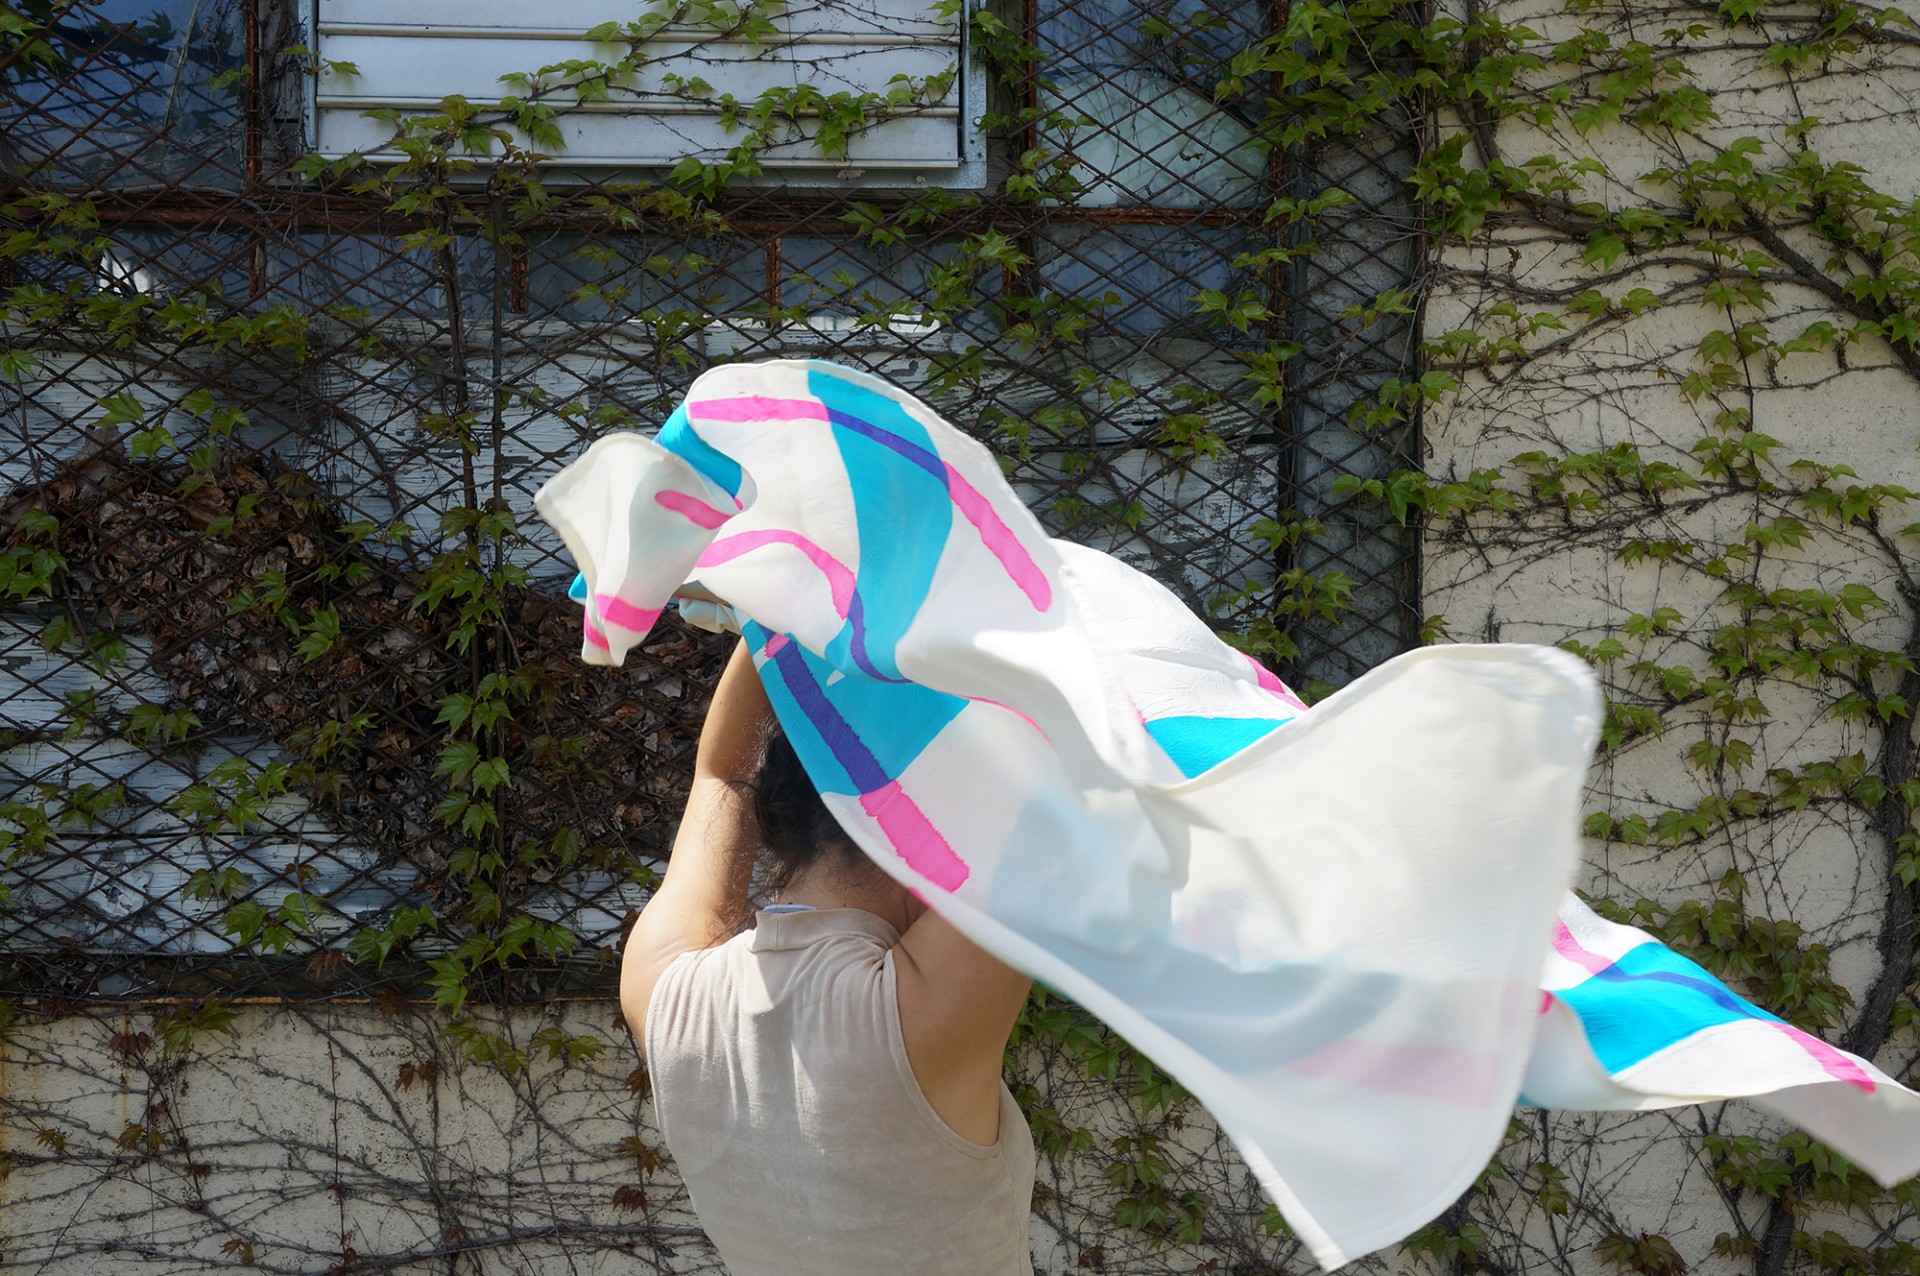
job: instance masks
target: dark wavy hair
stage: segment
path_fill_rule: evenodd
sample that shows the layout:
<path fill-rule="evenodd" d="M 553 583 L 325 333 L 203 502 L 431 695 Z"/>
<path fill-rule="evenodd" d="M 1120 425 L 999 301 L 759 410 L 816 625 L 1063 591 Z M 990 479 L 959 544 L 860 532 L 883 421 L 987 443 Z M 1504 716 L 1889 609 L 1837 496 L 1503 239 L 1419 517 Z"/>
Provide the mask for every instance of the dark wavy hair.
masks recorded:
<path fill-rule="evenodd" d="M 827 809 L 784 732 L 776 725 L 767 735 L 763 758 L 753 789 L 753 810 L 759 827 L 763 867 L 769 891 L 777 895 L 810 870 L 821 865 L 833 874 L 845 877 L 879 871 L 856 846 Z"/>

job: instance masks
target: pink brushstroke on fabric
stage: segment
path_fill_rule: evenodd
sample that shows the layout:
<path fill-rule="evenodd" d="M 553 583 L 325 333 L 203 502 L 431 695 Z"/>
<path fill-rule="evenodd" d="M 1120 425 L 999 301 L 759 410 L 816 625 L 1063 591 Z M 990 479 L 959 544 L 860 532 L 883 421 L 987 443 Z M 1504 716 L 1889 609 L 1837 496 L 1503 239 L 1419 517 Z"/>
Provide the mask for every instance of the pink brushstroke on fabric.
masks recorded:
<path fill-rule="evenodd" d="M 1756 1017 L 1751 1021 L 1772 1027 L 1782 1032 L 1802 1048 L 1833 1078 L 1850 1084 L 1866 1093 L 1873 1093 L 1877 1088 L 1875 1081 L 1848 1055 L 1823 1040 L 1796 1027 L 1776 1019 Z M 1560 956 L 1596 975 L 1612 967 L 1616 961 L 1583 948 L 1563 921 L 1557 921 L 1553 947 Z"/>
<path fill-rule="evenodd" d="M 713 542 L 699 559 L 697 567 L 712 567 L 728 562 L 745 554 L 772 544 L 785 544 L 799 549 L 826 577 L 836 612 L 844 619 L 848 617 L 853 603 L 855 580 L 853 572 L 831 554 L 800 534 L 783 529 L 762 529 L 738 534 Z"/>
<path fill-rule="evenodd" d="M 978 696 L 966 697 L 973 702 L 992 706 L 1015 715 L 1025 722 L 1051 744 L 1051 739 L 1032 717 L 1020 710 L 996 700 Z"/>
<path fill-rule="evenodd" d="M 1262 689 L 1291 705 L 1303 711 L 1308 707 L 1303 700 L 1263 665 L 1251 656 L 1243 653 L 1243 657 L 1255 672 L 1258 683 Z"/>
<path fill-rule="evenodd" d="M 1563 920 L 1556 920 L 1556 925 L 1553 946 L 1557 954 L 1593 974 L 1598 974 L 1612 966 L 1614 961 L 1581 946 Z"/>
<path fill-rule="evenodd" d="M 909 866 L 943 890 L 950 892 L 959 888 L 970 876 L 970 869 L 954 852 L 945 838 L 932 824 L 896 781 L 889 781 L 885 786 L 860 796 L 862 809 L 880 825 L 882 831 Z"/>
<path fill-rule="evenodd" d="M 1877 1088 L 1877 1083 L 1852 1058 L 1823 1040 L 1790 1024 L 1766 1021 L 1786 1034 L 1817 1060 L 1828 1074 L 1853 1086 L 1864 1093 L 1872 1094 Z"/>
<path fill-rule="evenodd" d="M 1296 1075 L 1329 1079 L 1388 1093 L 1402 1094 L 1446 1104 L 1484 1109 L 1496 1101 L 1498 1059 L 1495 1051 L 1470 1051 L 1438 1046 L 1415 1046 L 1347 1039 L 1332 1043 L 1315 1052 L 1285 1065 L 1285 1070 Z"/>
<path fill-rule="evenodd" d="M 1037 610 L 1047 611 L 1052 599 L 1050 583 L 1032 557 L 986 498 L 949 462 L 944 462 L 950 498 L 959 510 L 975 528 L 986 548 L 994 555 Z"/>
<path fill-rule="evenodd" d="M 770 635 L 763 647 L 762 652 L 765 657 L 770 658 L 786 647 L 789 641 L 787 634 L 775 633 Z"/>
<path fill-rule="evenodd" d="M 1051 602 L 1051 583 L 988 500 L 948 462 L 942 460 L 950 499 L 979 535 L 984 543 L 1037 610 L 1046 611 Z M 693 418 L 734 423 L 774 420 L 832 420 L 827 405 L 817 400 L 747 396 L 687 403 L 687 413 Z"/>
<path fill-rule="evenodd" d="M 661 608 L 641 608 L 614 595 L 598 594 L 594 598 L 602 621 L 638 633 L 644 633 L 650 630 L 661 614 Z"/>
<path fill-rule="evenodd" d="M 687 402 L 686 411 L 690 417 L 735 423 L 798 419 L 828 421 L 829 415 L 826 405 L 818 400 L 744 396 L 730 398 Z"/>
<path fill-rule="evenodd" d="M 732 516 L 688 494 L 673 490 L 664 490 L 655 494 L 655 501 L 662 507 L 681 514 L 700 527 L 715 530 Z"/>
<path fill-rule="evenodd" d="M 591 617 L 583 613 L 582 622 L 583 635 L 586 642 L 595 647 L 604 650 L 610 650 L 610 642 L 606 635 L 593 624 Z"/>

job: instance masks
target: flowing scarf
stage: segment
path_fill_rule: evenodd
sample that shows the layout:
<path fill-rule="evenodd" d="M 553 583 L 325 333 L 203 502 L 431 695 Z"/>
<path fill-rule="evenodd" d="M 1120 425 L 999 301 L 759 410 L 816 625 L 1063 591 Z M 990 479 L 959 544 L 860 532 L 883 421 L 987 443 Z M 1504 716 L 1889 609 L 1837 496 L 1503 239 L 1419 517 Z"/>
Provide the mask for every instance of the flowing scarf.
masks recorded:
<path fill-rule="evenodd" d="M 618 665 L 693 577 L 736 610 L 776 713 L 825 803 L 864 852 L 977 944 L 1101 1016 L 1204 1103 L 1319 1262 L 1330 1269 L 1422 1226 L 1474 1182 L 1503 1137 L 1514 1103 L 1631 1110 L 1751 1095 L 1840 1149 L 1885 1183 L 1920 1172 L 1920 1098 L 1872 1066 L 1760 1010 L 1646 933 L 1603 921 L 1565 890 L 1576 866 L 1578 808 L 1602 707 L 1588 667 L 1556 649 L 1516 645 L 1430 647 L 1389 661 L 1311 708 L 1263 667 L 1225 645 L 1167 589 L 1107 555 L 1049 537 L 1009 488 L 994 458 L 920 401 L 875 377 L 822 361 L 727 365 L 701 376 L 656 437 L 604 436 L 542 489 L 536 501 L 580 566 L 584 659 Z"/>

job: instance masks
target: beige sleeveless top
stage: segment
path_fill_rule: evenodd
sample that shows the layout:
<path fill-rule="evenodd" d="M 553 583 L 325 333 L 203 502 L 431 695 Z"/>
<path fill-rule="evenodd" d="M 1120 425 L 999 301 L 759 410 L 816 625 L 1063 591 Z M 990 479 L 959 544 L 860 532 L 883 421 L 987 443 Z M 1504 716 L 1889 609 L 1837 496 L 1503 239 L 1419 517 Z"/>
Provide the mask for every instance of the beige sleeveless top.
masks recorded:
<path fill-rule="evenodd" d="M 669 964 L 653 991 L 644 1032 L 657 1118 L 697 1213 L 731 1276 L 1032 1276 L 1027 1227 L 1036 1161 L 1031 1136 L 1020 1110 L 1002 1085 L 999 1140 L 991 1146 L 965 1140 L 934 1113 L 911 1072 L 900 1028 L 892 951 L 900 936 L 887 922 L 861 909 L 757 915 L 756 927 L 715 948 L 684 954 Z"/>

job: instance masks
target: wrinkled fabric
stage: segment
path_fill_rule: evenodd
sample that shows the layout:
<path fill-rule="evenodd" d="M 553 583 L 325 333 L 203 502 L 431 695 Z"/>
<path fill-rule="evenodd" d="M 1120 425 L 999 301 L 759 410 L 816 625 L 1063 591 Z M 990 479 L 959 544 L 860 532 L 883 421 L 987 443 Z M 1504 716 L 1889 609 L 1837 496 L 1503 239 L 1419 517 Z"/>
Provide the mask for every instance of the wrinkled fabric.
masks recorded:
<path fill-rule="evenodd" d="M 1332 1268 L 1422 1226 L 1473 1182 L 1500 1141 L 1515 1100 L 1631 1108 L 1758 1093 L 1885 1179 L 1920 1171 L 1920 1103 L 1867 1064 L 1769 1018 L 1644 934 L 1601 922 L 1565 891 L 1576 863 L 1578 806 L 1601 712 L 1588 667 L 1559 650 L 1519 645 L 1431 647 L 1390 661 L 1310 709 L 1268 671 L 1223 644 L 1166 589 L 1108 556 L 1048 537 L 1007 486 L 993 457 L 914 398 L 864 373 L 813 360 L 716 368 L 696 381 L 655 440 L 625 433 L 600 439 L 536 498 L 582 568 L 583 658 L 617 665 L 690 577 L 733 605 L 786 733 L 830 809 L 865 852 L 976 942 L 1102 1017 L 1203 1101 L 1320 1263 Z M 1740 1033 L 1730 1058 L 1714 1043 Z"/>
<path fill-rule="evenodd" d="M 1886 1186 L 1920 1173 L 1920 1097 L 1870 1063 L 1751 1004 L 1696 964 L 1637 929 L 1603 920 L 1570 894 L 1562 905 L 1541 978 L 1545 996 L 1540 1032 L 1523 1085 L 1522 1101 L 1535 1106 L 1632 1111 L 1746 1096 L 1833 1146 Z"/>

